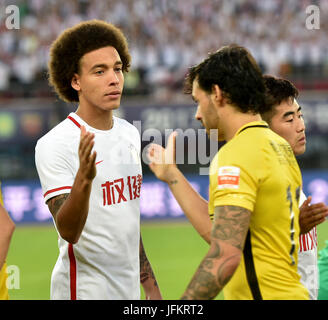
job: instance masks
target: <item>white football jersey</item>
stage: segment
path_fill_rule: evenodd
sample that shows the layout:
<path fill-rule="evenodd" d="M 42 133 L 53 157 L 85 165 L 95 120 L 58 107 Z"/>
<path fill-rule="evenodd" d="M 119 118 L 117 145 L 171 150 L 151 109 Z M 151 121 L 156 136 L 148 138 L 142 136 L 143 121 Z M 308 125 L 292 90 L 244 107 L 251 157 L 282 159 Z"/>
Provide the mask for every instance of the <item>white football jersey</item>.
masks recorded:
<path fill-rule="evenodd" d="M 84 125 L 86 130 L 95 134 L 95 139 L 94 149 L 97 153 L 96 165 L 97 173 L 93 181 L 90 197 L 88 217 L 81 235 L 77 243 L 73 245 L 67 242 L 59 236 L 59 256 L 53 271 L 51 281 L 51 299 L 109 299 L 113 300 L 124 299 L 136 300 L 140 298 L 139 248 L 140 230 L 140 218 L 139 201 L 142 176 L 140 157 L 141 142 L 138 129 L 125 120 L 113 116 L 113 128 L 107 131 L 94 129 L 86 123 L 75 113 L 71 113 L 67 118 L 38 140 L 35 152 L 36 165 L 44 195 L 45 202 L 55 196 L 65 193 L 69 193 L 79 167 L 78 149 L 80 140 L 80 126 Z"/>
<path fill-rule="evenodd" d="M 307 233 L 299 235 L 299 241 L 298 266 L 298 272 L 301 276 L 301 281 L 304 286 L 308 289 L 310 298 L 312 300 L 316 300 L 318 295 L 318 277 L 317 254 L 317 231 L 315 227 Z M 305 195 L 302 190 L 299 204 L 300 208 L 306 199 Z"/>

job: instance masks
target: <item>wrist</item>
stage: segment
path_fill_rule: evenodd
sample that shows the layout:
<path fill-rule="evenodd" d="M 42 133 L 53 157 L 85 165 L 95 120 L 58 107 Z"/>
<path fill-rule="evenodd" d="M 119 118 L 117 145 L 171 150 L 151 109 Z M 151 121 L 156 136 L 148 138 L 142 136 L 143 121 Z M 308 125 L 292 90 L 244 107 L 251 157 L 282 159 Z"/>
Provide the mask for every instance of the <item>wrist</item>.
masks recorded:
<path fill-rule="evenodd" d="M 176 183 L 178 179 L 180 172 L 180 170 L 176 167 L 178 166 L 173 166 L 169 169 L 171 170 L 168 170 L 164 180 L 162 180 L 168 184 L 168 185 L 172 185 Z"/>
<path fill-rule="evenodd" d="M 81 189 L 87 188 L 92 185 L 93 179 L 89 178 L 83 174 L 84 173 L 79 170 L 78 169 L 75 179 L 75 184 L 77 184 Z"/>

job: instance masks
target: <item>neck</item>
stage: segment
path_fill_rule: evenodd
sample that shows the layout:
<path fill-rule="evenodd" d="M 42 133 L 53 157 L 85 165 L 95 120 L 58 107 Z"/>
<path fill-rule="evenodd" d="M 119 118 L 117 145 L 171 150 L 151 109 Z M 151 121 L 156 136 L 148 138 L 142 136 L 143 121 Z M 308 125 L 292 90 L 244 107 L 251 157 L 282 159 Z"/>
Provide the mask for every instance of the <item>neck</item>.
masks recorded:
<path fill-rule="evenodd" d="M 229 117 L 228 116 L 228 120 L 225 132 L 225 140 L 228 141 L 232 139 L 240 128 L 248 123 L 255 121 L 261 121 L 262 119 L 260 115 L 260 114 L 243 113 L 236 111 L 232 110 L 233 114 Z"/>
<path fill-rule="evenodd" d="M 109 130 L 112 128 L 113 124 L 113 114 L 112 110 L 102 110 L 98 108 L 93 108 L 91 113 L 86 109 L 81 108 L 81 104 L 80 104 L 76 111 L 76 114 L 90 126 L 96 129 L 101 130 Z"/>

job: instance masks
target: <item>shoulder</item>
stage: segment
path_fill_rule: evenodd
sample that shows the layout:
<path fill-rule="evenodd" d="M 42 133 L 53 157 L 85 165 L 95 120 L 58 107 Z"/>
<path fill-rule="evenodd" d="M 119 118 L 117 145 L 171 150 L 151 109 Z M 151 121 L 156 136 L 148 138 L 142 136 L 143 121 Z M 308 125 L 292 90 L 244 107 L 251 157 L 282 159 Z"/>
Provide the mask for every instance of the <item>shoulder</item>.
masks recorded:
<path fill-rule="evenodd" d="M 274 132 L 269 128 L 251 128 L 240 133 L 225 145 L 222 149 L 223 152 L 236 152 L 246 154 L 252 157 L 256 156 L 259 153 L 268 151 L 273 150 L 275 145 L 284 146 L 289 147 L 288 143 L 280 136 Z"/>
<path fill-rule="evenodd" d="M 114 120 L 119 128 L 124 129 L 139 135 L 139 131 L 138 131 L 137 127 L 136 127 L 126 120 L 118 117 L 114 116 Z"/>
<path fill-rule="evenodd" d="M 126 137 L 129 141 L 133 142 L 140 150 L 141 143 L 141 140 L 140 133 L 137 127 L 133 125 L 129 122 L 127 120 L 116 117 L 114 117 L 114 121 L 115 121 L 117 126 L 117 130 L 119 130 L 120 134 L 120 135 Z"/>
<path fill-rule="evenodd" d="M 72 149 L 72 143 L 77 142 L 78 144 L 80 135 L 80 130 L 76 127 L 72 125 L 71 121 L 65 119 L 54 127 L 47 133 L 38 140 L 35 148 L 36 154 L 41 153 L 55 151 L 59 151 L 63 149 Z"/>

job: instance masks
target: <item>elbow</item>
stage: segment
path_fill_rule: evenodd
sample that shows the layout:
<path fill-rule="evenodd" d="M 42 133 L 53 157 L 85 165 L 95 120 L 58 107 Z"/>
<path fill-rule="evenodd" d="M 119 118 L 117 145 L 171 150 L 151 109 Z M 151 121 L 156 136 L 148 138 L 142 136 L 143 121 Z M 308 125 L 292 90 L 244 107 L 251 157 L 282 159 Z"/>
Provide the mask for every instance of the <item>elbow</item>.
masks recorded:
<path fill-rule="evenodd" d="M 60 234 L 61 238 L 65 240 L 66 241 L 71 244 L 75 244 L 79 241 L 80 235 L 78 235 L 67 233 L 61 233 L 60 231 Z"/>
<path fill-rule="evenodd" d="M 81 233 L 77 228 L 74 228 L 72 224 L 69 224 L 64 221 L 63 221 L 57 217 L 56 222 L 55 220 L 56 224 L 57 230 L 61 238 L 67 242 L 71 244 L 76 244 L 79 240 Z"/>
<path fill-rule="evenodd" d="M 12 236 L 16 227 L 14 222 L 11 220 L 10 219 L 10 224 L 8 228 L 9 230 L 10 238 Z"/>
<path fill-rule="evenodd" d="M 9 219 L 7 224 L 6 225 L 4 230 L 3 231 L 5 235 L 6 233 L 6 237 L 10 240 L 14 232 L 15 228 L 16 227 L 14 222 L 10 219 Z"/>
<path fill-rule="evenodd" d="M 80 235 L 80 233 L 75 232 L 72 230 L 68 230 L 57 225 L 57 229 L 59 233 L 61 238 L 71 244 L 75 244 L 79 241 Z"/>
<path fill-rule="evenodd" d="M 200 233 L 201 236 L 210 246 L 211 242 L 211 230 L 207 232 Z"/>

